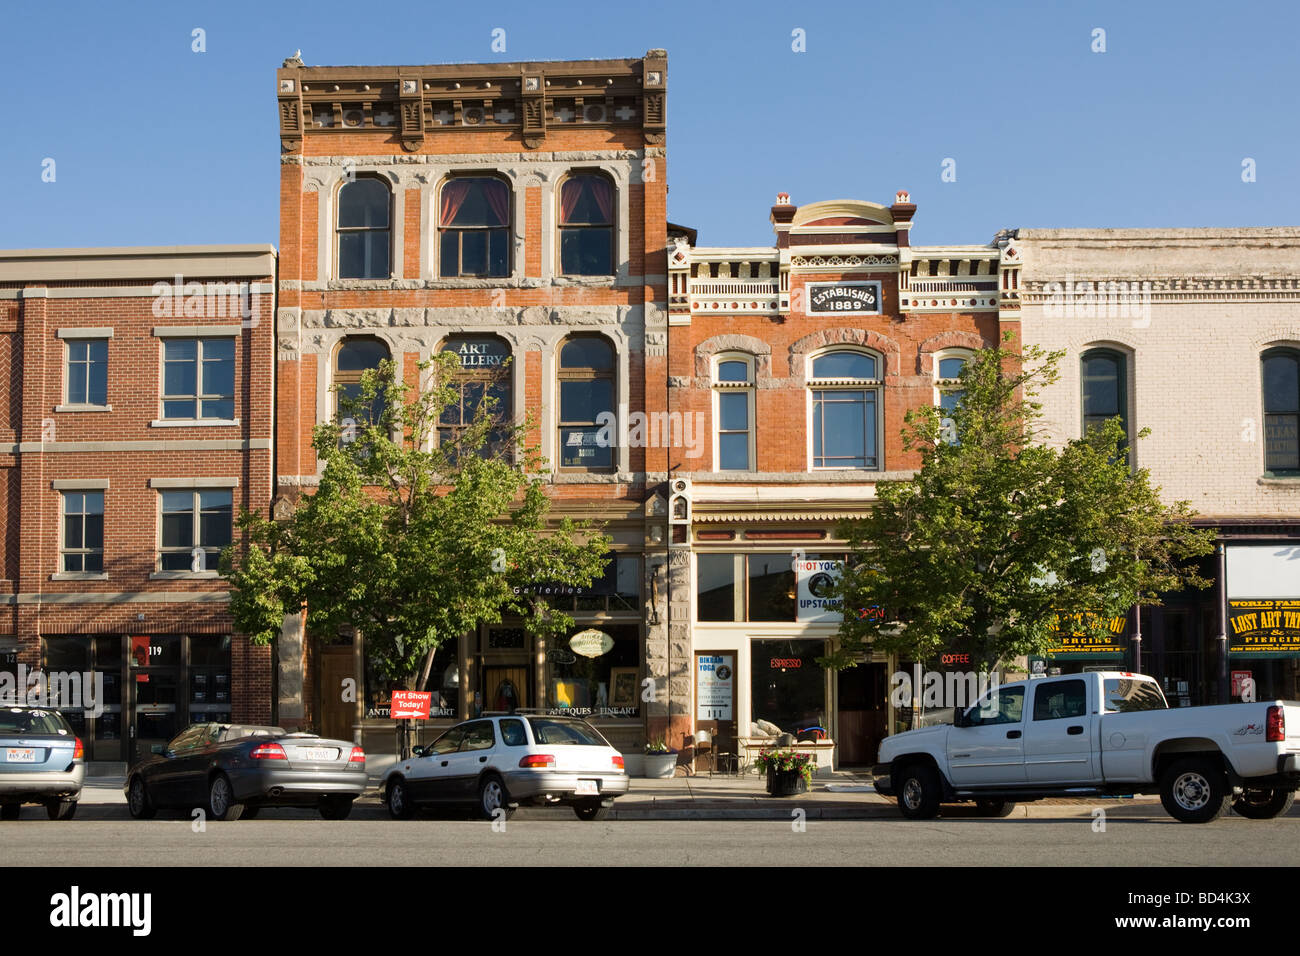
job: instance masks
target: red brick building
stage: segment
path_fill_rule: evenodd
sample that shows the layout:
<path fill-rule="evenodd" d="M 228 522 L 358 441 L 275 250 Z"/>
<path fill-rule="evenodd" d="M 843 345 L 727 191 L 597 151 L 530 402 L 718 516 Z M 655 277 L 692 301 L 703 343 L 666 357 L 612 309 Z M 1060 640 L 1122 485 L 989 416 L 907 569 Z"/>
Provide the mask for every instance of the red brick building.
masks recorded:
<path fill-rule="evenodd" d="M 319 467 L 309 442 L 312 427 L 338 414 L 333 385 L 346 385 L 387 358 L 411 381 L 420 361 L 447 349 L 461 355 L 468 395 L 486 365 L 509 368 L 500 401 L 516 421 L 534 417 L 533 437 L 546 457 L 555 516 L 586 516 L 603 522 L 616 543 L 608 582 L 571 599 L 582 628 L 596 626 L 614 638 L 614 650 L 592 661 L 530 639 L 515 622 L 486 627 L 439 651 L 428 689 L 437 693 L 432 727 L 502 705 L 557 707 L 589 715 L 614 738 L 639 748 L 646 716 L 639 693 L 646 644 L 667 646 L 662 625 L 645 623 L 654 564 L 646 514 L 648 490 L 666 478 L 666 449 L 600 439 L 599 419 L 666 409 L 665 124 L 666 54 L 654 49 L 639 59 L 395 67 L 309 67 L 290 59 L 277 74 L 281 160 L 281 246 L 277 327 L 277 481 L 283 509 L 317 483 Z M 389 745 L 388 690 L 367 665 L 363 639 L 323 648 L 290 619 L 278 643 L 279 720 L 309 724 L 332 736 L 378 733 L 376 747 Z M 349 700 L 349 680 L 361 689 Z"/>
<path fill-rule="evenodd" d="M 268 245 L 0 251 L 0 381 L 7 393 L 0 403 L 0 501 L 5 546 L 0 553 L 0 659 L 11 677 L 40 668 L 46 674 L 98 674 L 105 691 L 94 716 L 66 710 L 92 761 L 131 762 L 196 719 L 264 721 L 271 719 L 271 654 L 232 633 L 226 589 L 216 570 L 220 548 L 231 541 L 234 516 L 243 508 L 266 512 L 272 492 L 273 322 L 275 251 Z"/>
<path fill-rule="evenodd" d="M 825 763 L 867 764 L 891 721 L 885 706 L 889 664 L 883 656 L 835 675 L 814 663 L 835 642 L 839 613 L 819 602 L 817 576 L 831 573 L 847 547 L 835 532 L 837 521 L 869 510 L 878 480 L 908 478 L 920 464 L 918 453 L 904 451 L 900 435 L 908 409 L 952 400 L 952 382 L 966 358 L 1010 330 L 1018 339 L 1017 254 L 1012 246 L 912 246 L 909 236 L 916 207 L 902 191 L 890 207 L 862 201 L 827 201 L 795 207 L 783 193 L 769 214 L 777 240 L 768 248 L 693 247 L 689 235 L 678 235 L 670 252 L 670 407 L 701 427 L 708 438 L 695 456 L 670 452 L 670 667 L 690 689 L 675 710 L 669 736 L 679 742 L 700 729 L 716 734 L 719 749 L 734 753 L 764 729 L 795 733 L 814 727 L 828 738 Z"/>

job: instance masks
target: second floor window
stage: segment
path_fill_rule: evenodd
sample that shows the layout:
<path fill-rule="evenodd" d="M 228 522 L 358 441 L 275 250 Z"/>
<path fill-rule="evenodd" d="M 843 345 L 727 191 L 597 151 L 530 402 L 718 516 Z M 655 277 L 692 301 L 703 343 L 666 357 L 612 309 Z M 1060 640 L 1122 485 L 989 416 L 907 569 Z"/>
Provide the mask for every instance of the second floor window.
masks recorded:
<path fill-rule="evenodd" d="M 1129 432 L 1127 414 L 1125 357 L 1121 353 L 1106 349 L 1096 349 L 1085 353 L 1082 359 L 1082 388 L 1083 434 L 1095 427 L 1117 417 L 1121 420 L 1125 435 Z"/>
<path fill-rule="evenodd" d="M 510 202 L 509 189 L 503 181 L 487 177 L 450 178 L 441 188 L 439 208 L 440 244 L 440 276 L 445 277 L 506 277 L 509 273 L 509 244 Z"/>
<path fill-rule="evenodd" d="M 478 453 L 483 458 L 503 457 L 509 454 L 513 413 L 509 359 L 509 348 L 503 341 L 488 337 L 453 337 L 445 343 L 442 350 L 456 355 L 461 365 L 453 383 L 456 393 L 454 401 L 444 408 L 439 421 L 438 440 L 440 446 L 457 442 L 469 426 L 475 422 L 486 398 L 491 400 L 491 416 L 494 423 Z"/>
<path fill-rule="evenodd" d="M 1275 349 L 1264 353 L 1262 361 L 1264 400 L 1265 467 L 1270 474 L 1300 474 L 1300 349 Z"/>
<path fill-rule="evenodd" d="M 336 415 L 340 421 L 350 419 L 356 424 L 378 421 L 383 415 L 386 405 L 384 393 L 380 391 L 369 406 L 348 404 L 359 402 L 362 394 L 362 377 L 366 371 L 379 368 L 381 363 L 390 359 L 389 348 L 378 339 L 366 337 L 346 338 L 338 349 L 335 357 L 334 382 L 338 387 L 336 401 Z"/>
<path fill-rule="evenodd" d="M 232 542 L 232 493 L 229 489 L 161 491 L 160 571 L 195 572 L 218 570 L 220 551 Z"/>
<path fill-rule="evenodd" d="M 812 463 L 814 468 L 838 468 L 879 469 L 880 461 L 877 444 L 879 396 L 879 358 L 866 353 L 845 350 L 825 353 L 813 359 L 810 378 Z"/>
<path fill-rule="evenodd" d="M 940 413 L 940 439 L 953 444 L 957 443 L 956 430 L 952 414 L 960 402 L 964 393 L 958 380 L 969 357 L 964 354 L 950 354 L 938 356 L 936 364 L 936 376 L 937 402 Z"/>
<path fill-rule="evenodd" d="M 338 193 L 338 276 L 344 279 L 386 279 L 391 276 L 390 193 L 386 185 L 378 179 L 362 178 L 345 184 Z"/>
<path fill-rule="evenodd" d="M 567 179 L 560 189 L 560 272 L 565 275 L 611 275 L 613 271 L 613 213 L 614 189 L 609 180 L 599 174 L 578 174 Z"/>
<path fill-rule="evenodd" d="M 100 491 L 64 491 L 63 496 L 63 525 L 62 572 L 103 573 L 103 537 L 104 493 Z"/>
<path fill-rule="evenodd" d="M 603 427 L 614 410 L 614 355 L 612 347 L 601 338 L 581 337 L 567 341 L 561 348 L 559 378 L 559 429 L 560 463 L 562 468 L 608 469 L 613 467 L 613 440 L 603 440 L 602 429 L 607 436 L 613 430 Z"/>
<path fill-rule="evenodd" d="M 107 339 L 68 340 L 67 403 L 71 405 L 83 405 L 102 406 L 107 405 L 107 365 L 108 343 Z"/>
<path fill-rule="evenodd" d="M 754 468 L 754 399 L 752 365 L 748 358 L 724 356 L 717 361 L 715 383 L 716 467 L 720 471 L 748 471 Z"/>
<path fill-rule="evenodd" d="M 226 338 L 169 339 L 163 342 L 164 360 L 162 405 L 164 419 L 215 420 L 233 420 L 235 385 L 235 340 Z"/>

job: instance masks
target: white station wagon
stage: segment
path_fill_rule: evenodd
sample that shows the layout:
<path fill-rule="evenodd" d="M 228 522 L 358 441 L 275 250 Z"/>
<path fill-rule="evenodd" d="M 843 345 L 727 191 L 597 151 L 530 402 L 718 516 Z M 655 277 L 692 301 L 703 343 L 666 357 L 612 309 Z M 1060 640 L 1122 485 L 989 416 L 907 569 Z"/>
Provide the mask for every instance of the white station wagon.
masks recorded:
<path fill-rule="evenodd" d="M 445 805 L 473 806 L 484 819 L 495 819 L 501 810 L 508 817 L 520 804 L 569 805 L 584 822 L 604 818 L 616 797 L 627 792 L 629 786 L 622 756 L 590 723 L 571 717 L 516 713 L 502 716 L 486 716 L 458 724 L 424 747 L 417 747 L 411 758 L 400 761 L 387 771 L 380 787 L 392 818 L 409 819 L 418 807 Z"/>

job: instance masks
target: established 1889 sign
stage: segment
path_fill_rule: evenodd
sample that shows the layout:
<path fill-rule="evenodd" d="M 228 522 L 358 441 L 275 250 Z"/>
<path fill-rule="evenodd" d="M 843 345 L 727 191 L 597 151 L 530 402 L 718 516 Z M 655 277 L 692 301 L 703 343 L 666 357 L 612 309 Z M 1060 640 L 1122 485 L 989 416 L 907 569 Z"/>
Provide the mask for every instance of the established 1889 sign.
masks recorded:
<path fill-rule="evenodd" d="M 879 313 L 881 309 L 881 283 L 876 281 L 869 282 L 831 282 L 811 283 L 807 284 L 808 313 L 841 313 L 845 312 L 868 313 Z"/>

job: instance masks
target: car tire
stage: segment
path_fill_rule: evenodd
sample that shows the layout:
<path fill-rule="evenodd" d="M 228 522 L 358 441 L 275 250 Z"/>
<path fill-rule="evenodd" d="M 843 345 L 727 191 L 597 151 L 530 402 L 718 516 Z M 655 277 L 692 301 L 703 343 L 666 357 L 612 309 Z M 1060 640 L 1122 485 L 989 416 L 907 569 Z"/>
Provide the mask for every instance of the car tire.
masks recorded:
<path fill-rule="evenodd" d="M 0 805 L 0 820 L 5 821 L 19 820 L 22 805 L 14 803 Z"/>
<path fill-rule="evenodd" d="M 1234 798 L 1232 802 L 1232 810 L 1239 815 L 1253 820 L 1271 819 L 1286 813 L 1292 807 L 1295 797 L 1295 791 L 1276 789 L 1247 789 L 1243 794 Z"/>
<path fill-rule="evenodd" d="M 414 815 L 415 807 L 410 799 L 409 790 L 403 777 L 391 779 L 387 787 L 385 800 L 391 817 L 398 820 L 408 820 Z"/>
<path fill-rule="evenodd" d="M 508 819 L 513 813 L 513 809 L 509 805 L 509 795 L 503 780 L 496 773 L 490 773 L 483 776 L 479 783 L 477 812 L 480 817 L 487 820 L 498 820 L 497 811 L 503 811 L 504 818 Z"/>
<path fill-rule="evenodd" d="M 70 820 L 74 818 L 77 807 L 77 801 L 66 801 L 55 799 L 46 802 L 45 806 L 48 818 L 51 820 Z"/>
<path fill-rule="evenodd" d="M 603 806 L 601 800 L 585 800 L 574 804 L 573 809 L 579 820 L 586 821 L 597 821 L 604 820 L 608 815 L 609 807 Z"/>
<path fill-rule="evenodd" d="M 209 819 L 221 821 L 235 821 L 240 819 L 244 808 L 242 804 L 236 802 L 233 789 L 228 777 L 222 773 L 218 773 L 210 780 L 207 805 L 204 809 Z"/>
<path fill-rule="evenodd" d="M 250 806 L 246 804 L 241 815 L 240 819 L 245 820 L 255 819 L 263 808 L 259 806 Z"/>
<path fill-rule="evenodd" d="M 976 811 L 979 816 L 1005 818 L 1015 811 L 1016 803 L 1004 800 L 984 799 L 975 801 Z"/>
<path fill-rule="evenodd" d="M 913 764 L 904 768 L 899 774 L 896 791 L 898 805 L 904 817 L 908 819 L 931 819 L 938 815 L 942 793 L 938 772 L 934 767 L 923 764 Z"/>
<path fill-rule="evenodd" d="M 1206 823 L 1220 818 L 1229 808 L 1229 794 L 1226 776 L 1219 761 L 1201 757 L 1194 757 L 1174 761 L 1161 776 L 1160 793 L 1162 805 L 1170 816 L 1182 823 Z"/>
<path fill-rule="evenodd" d="M 148 794 L 147 786 L 140 776 L 134 776 L 131 781 L 128 791 L 128 807 L 131 817 L 138 819 L 152 819 L 155 815 L 156 809 Z"/>
<path fill-rule="evenodd" d="M 322 818 L 328 820 L 342 820 L 347 818 L 351 812 L 354 798 L 348 797 L 329 796 L 322 799 L 319 807 L 319 811 Z"/>

